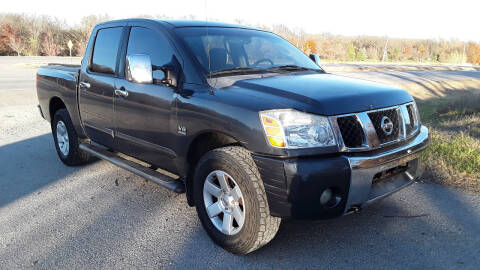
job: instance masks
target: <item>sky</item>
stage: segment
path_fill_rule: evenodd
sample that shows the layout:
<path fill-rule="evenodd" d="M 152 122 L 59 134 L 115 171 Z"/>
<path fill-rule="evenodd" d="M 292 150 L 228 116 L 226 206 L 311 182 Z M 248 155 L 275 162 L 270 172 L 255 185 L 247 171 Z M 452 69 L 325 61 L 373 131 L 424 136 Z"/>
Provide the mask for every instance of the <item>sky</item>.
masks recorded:
<path fill-rule="evenodd" d="M 234 22 L 238 20 L 255 25 L 262 25 L 285 24 L 291 28 L 302 29 L 308 33 L 327 33 L 350 36 L 365 35 L 411 38 L 455 39 L 480 42 L 480 0 L 433 1 L 429 0 L 399 0 L 395 1 L 387 0 L 362 0 L 358 1 L 337 0 L 323 1 L 297 0 L 293 1 L 245 0 L 230 1 L 226 0 L 155 0 L 146 0 L 124 1 L 123 5 L 118 1 L 102 0 L 28 0 L 3 1 L 0 8 L 0 13 L 19 13 L 54 16 L 66 21 L 70 25 L 78 24 L 82 16 L 94 14 L 106 14 L 115 19 L 134 17 L 141 15 L 164 15 L 177 18 L 193 15 L 196 19 L 229 22 Z"/>

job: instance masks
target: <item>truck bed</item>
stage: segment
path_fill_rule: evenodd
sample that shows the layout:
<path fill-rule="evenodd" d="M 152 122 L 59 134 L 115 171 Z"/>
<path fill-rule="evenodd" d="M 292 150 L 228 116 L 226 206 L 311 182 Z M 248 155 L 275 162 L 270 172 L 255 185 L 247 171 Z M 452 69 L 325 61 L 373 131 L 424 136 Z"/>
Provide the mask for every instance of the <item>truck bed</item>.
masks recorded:
<path fill-rule="evenodd" d="M 77 95 L 77 90 L 80 67 L 79 65 L 51 64 L 40 67 L 37 72 L 37 94 L 41 108 L 45 118 L 49 121 L 52 117 L 49 112 L 52 98 L 57 97 L 65 103 L 64 106 L 69 110 L 72 120 L 78 118 Z"/>
<path fill-rule="evenodd" d="M 51 63 L 50 63 L 46 66 L 41 66 L 41 68 L 52 69 L 61 71 L 72 72 L 77 72 L 80 70 L 81 66 L 82 65 L 69 64 Z"/>

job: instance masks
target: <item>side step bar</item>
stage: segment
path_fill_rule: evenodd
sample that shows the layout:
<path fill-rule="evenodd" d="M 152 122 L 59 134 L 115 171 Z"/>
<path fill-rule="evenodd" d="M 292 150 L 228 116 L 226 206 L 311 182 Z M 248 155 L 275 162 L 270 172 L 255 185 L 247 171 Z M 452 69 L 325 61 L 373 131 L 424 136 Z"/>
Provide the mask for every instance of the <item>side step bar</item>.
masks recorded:
<path fill-rule="evenodd" d="M 80 149 L 93 155 L 101 159 L 103 159 L 111 163 L 133 173 L 158 184 L 177 193 L 185 193 L 185 187 L 183 182 L 162 174 L 155 170 L 148 168 L 137 163 L 120 157 L 114 153 L 97 146 L 83 143 L 79 145 Z"/>

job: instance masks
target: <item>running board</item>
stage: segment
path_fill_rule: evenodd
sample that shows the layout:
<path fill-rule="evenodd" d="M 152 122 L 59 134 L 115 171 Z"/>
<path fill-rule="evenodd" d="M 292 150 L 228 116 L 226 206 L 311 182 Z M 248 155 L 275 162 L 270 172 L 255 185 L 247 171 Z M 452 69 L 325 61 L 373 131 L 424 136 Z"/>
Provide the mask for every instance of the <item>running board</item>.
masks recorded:
<path fill-rule="evenodd" d="M 158 184 L 177 193 L 184 193 L 185 189 L 183 181 L 178 180 L 170 177 L 150 168 L 141 165 L 133 161 L 128 160 L 118 156 L 114 153 L 97 146 L 89 144 L 81 143 L 79 146 L 80 149 L 93 155 L 101 159 L 103 159 L 111 163 L 133 173 Z"/>

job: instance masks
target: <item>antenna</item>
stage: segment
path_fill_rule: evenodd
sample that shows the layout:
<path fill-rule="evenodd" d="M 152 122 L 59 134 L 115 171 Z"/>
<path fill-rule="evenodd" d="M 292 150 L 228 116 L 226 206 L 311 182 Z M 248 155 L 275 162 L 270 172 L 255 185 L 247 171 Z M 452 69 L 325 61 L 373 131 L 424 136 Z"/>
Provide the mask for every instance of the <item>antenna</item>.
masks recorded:
<path fill-rule="evenodd" d="M 207 50 L 208 68 L 208 72 L 210 75 L 211 71 L 211 67 L 210 50 L 210 44 L 208 34 L 208 27 L 207 4 L 207 0 L 205 0 L 205 16 L 206 32 L 207 46 Z"/>

